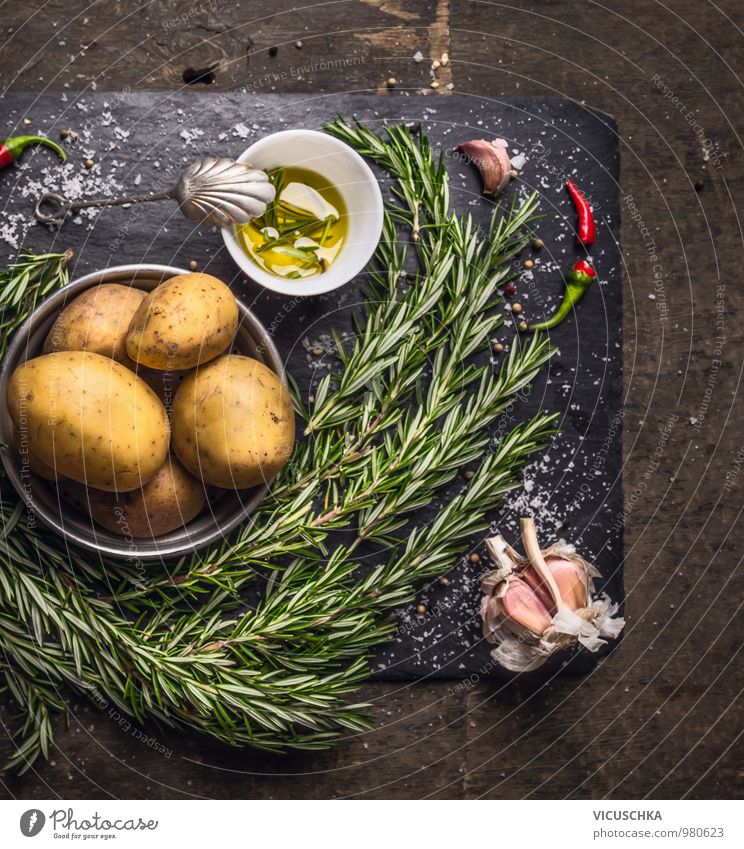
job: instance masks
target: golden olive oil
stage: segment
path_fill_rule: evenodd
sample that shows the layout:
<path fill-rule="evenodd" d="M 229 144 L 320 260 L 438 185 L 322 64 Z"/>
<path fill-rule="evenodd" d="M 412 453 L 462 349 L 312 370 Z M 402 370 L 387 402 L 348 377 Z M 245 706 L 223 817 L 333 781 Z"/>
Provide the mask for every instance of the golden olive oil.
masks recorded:
<path fill-rule="evenodd" d="M 348 224 L 347 214 L 340 192 L 321 175 L 309 169 L 290 167 L 267 172 L 277 191 L 276 199 L 259 218 L 237 228 L 239 242 L 248 255 L 262 268 L 270 273 L 289 279 L 299 279 L 316 276 L 326 270 L 339 254 L 347 234 Z"/>

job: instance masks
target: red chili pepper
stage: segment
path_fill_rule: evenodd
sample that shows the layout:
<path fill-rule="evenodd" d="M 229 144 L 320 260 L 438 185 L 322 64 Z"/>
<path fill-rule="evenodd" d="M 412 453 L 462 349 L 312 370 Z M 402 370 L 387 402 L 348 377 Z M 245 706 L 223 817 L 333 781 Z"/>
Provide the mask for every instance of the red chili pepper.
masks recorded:
<path fill-rule="evenodd" d="M 0 144 L 0 168 L 3 168 L 15 161 L 27 147 L 33 144 L 41 144 L 47 146 L 53 150 L 59 155 L 63 162 L 67 159 L 66 153 L 62 147 L 48 138 L 41 136 L 15 136 L 7 139 Z"/>
<path fill-rule="evenodd" d="M 577 240 L 581 245 L 589 245 L 593 244 L 596 238 L 596 227 L 595 220 L 590 205 L 582 193 L 572 180 L 566 181 L 566 186 L 576 209 L 578 217 Z"/>

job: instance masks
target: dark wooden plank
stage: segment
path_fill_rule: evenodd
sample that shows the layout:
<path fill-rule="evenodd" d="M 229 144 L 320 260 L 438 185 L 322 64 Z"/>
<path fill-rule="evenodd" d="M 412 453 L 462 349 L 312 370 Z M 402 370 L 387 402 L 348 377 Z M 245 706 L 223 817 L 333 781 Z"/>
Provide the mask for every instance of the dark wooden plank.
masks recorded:
<path fill-rule="evenodd" d="M 603 796 L 729 796 L 742 791 L 741 706 L 741 618 L 732 621 L 741 593 L 741 467 L 740 332 L 735 317 L 744 297 L 737 283 L 743 255 L 736 202 L 744 181 L 741 152 L 742 114 L 738 70 L 743 66 L 742 13 L 736 0 L 707 4 L 684 0 L 663 6 L 650 0 L 614 0 L 603 4 L 522 0 L 509 6 L 468 0 L 347 2 L 291 13 L 287 2 L 266 18 L 263 3 L 227 1 L 207 18 L 194 15 L 171 31 L 164 23 L 196 6 L 188 2 L 153 3 L 141 12 L 124 3 L 107 3 L 105 14 L 75 1 L 33 2 L 4 9 L 4 67 L 23 69 L 11 82 L 17 90 L 80 89 L 96 76 L 99 89 L 178 88 L 183 67 L 221 60 L 217 87 L 256 84 L 263 72 L 342 57 L 354 59 L 343 72 L 322 70 L 275 81 L 276 91 L 378 89 L 392 73 L 406 86 L 428 88 L 428 65 L 410 59 L 417 49 L 429 59 L 447 47 L 455 89 L 484 97 L 510 93 L 569 96 L 616 115 L 623 142 L 621 183 L 656 242 L 658 261 L 650 260 L 645 238 L 626 204 L 622 233 L 626 264 L 626 577 L 629 629 L 623 645 L 588 678 L 562 679 L 531 694 L 529 686 L 496 692 L 481 683 L 456 693 L 450 684 L 408 687 L 396 697 L 382 684 L 366 689 L 397 721 L 325 755 L 275 759 L 254 753 L 230 753 L 188 737 L 169 759 L 133 742 L 109 721 L 93 720 L 95 739 L 80 731 L 59 732 L 60 748 L 84 763 L 104 790 L 97 790 L 62 761 L 7 784 L 6 793 L 18 796 L 176 795 L 329 797 L 339 792 L 394 796 Z M 716 353 L 716 317 L 722 305 L 726 340 L 720 355 Z M 659 431 L 673 415 L 679 416 L 658 460 Z M 715 378 L 705 420 L 692 425 L 706 400 L 706 382 Z M 205 764 L 228 764 L 260 775 L 228 774 Z M 264 52 L 271 44 L 281 44 L 274 64 Z M 248 35 L 256 42 L 249 66 L 245 58 Z M 661 265 L 663 288 L 653 286 L 656 262 Z M 715 303 L 719 274 L 726 291 Z M 706 185 L 698 194 L 691 183 L 700 177 Z M 303 50 L 289 46 L 301 37 Z"/>

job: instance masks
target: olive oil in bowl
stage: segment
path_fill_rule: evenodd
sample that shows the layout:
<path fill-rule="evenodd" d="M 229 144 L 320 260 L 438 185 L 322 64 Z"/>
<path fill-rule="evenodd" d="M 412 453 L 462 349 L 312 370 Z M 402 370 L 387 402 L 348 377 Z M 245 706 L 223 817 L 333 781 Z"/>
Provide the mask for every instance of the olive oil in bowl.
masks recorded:
<path fill-rule="evenodd" d="M 276 189 L 276 197 L 262 216 L 237 228 L 238 242 L 251 259 L 267 272 L 290 280 L 317 276 L 327 270 L 341 251 L 347 232 L 348 225 L 346 212 L 340 192 L 319 174 L 311 170 L 298 167 L 272 169 L 268 174 Z"/>

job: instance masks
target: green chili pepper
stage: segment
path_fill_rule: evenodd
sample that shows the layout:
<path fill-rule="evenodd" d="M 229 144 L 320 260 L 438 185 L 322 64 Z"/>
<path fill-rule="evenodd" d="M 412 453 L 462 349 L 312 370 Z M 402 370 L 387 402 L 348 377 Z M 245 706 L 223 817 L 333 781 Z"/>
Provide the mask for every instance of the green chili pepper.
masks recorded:
<path fill-rule="evenodd" d="M 566 286 L 562 302 L 557 310 L 549 319 L 537 324 L 531 324 L 521 323 L 520 329 L 531 332 L 553 328 L 565 319 L 596 277 L 596 273 L 590 264 L 584 260 L 579 260 L 565 276 Z"/>

